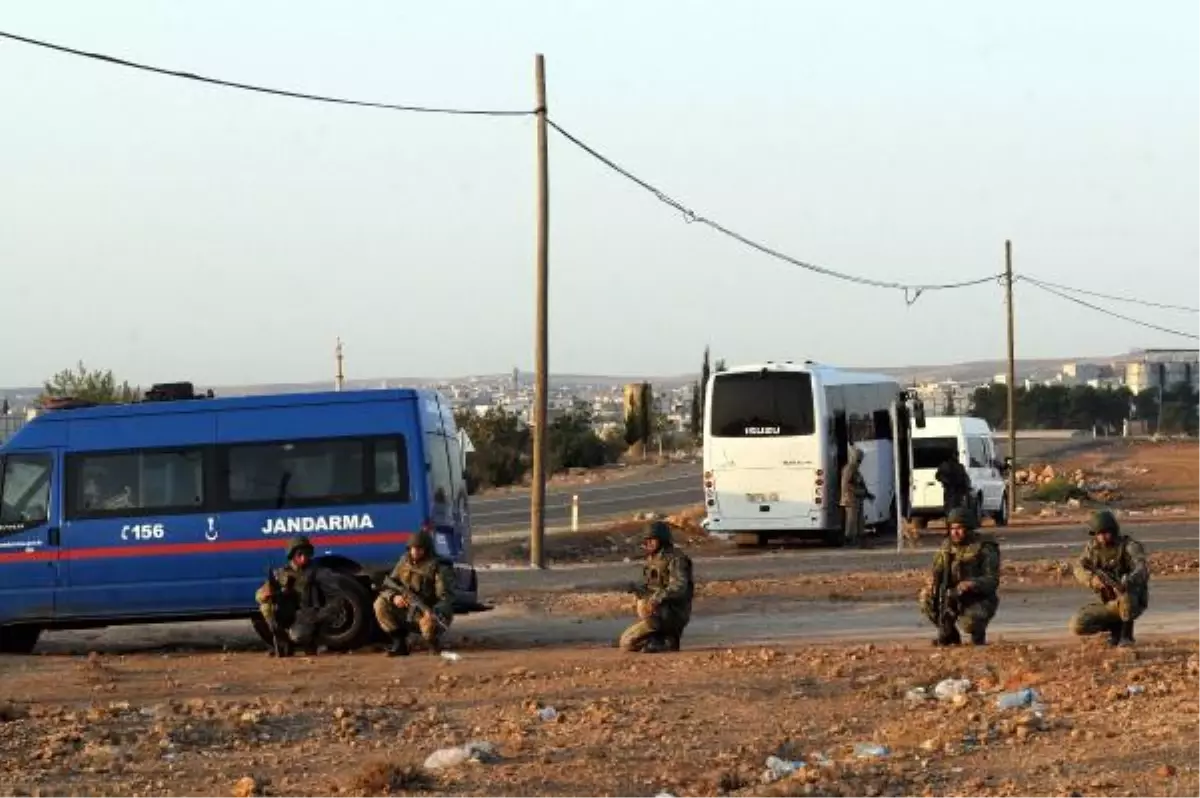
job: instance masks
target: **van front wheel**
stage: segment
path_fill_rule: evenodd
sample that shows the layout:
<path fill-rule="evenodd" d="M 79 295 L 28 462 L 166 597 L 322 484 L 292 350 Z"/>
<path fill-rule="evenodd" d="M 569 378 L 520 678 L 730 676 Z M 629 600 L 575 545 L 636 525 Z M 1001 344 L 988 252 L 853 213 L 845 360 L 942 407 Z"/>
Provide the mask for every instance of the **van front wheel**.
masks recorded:
<path fill-rule="evenodd" d="M 1009 504 L 1006 492 L 1002 496 L 999 508 L 992 514 L 992 519 L 997 527 L 1002 527 L 1007 525 L 1009 520 Z"/>

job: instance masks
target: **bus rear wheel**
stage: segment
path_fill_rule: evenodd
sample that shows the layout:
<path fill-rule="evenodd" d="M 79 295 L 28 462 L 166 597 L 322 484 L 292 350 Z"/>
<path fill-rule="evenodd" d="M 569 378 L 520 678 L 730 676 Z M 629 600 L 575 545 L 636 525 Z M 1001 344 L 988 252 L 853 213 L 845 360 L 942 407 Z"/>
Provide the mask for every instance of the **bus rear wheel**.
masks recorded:
<path fill-rule="evenodd" d="M 20 624 L 0 627 L 0 653 L 7 654 L 31 654 L 36 645 L 42 630 L 39 626 L 31 624 Z"/>

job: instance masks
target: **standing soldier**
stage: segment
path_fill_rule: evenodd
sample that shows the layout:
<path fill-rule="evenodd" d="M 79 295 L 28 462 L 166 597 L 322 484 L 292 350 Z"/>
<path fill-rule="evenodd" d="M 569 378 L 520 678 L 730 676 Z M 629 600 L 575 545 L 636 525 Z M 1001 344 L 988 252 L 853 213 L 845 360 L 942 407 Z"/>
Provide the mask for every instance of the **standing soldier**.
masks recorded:
<path fill-rule="evenodd" d="M 971 484 L 969 475 L 955 452 L 940 464 L 935 473 L 935 479 L 942 485 L 943 495 L 944 512 L 947 516 L 947 525 L 949 513 L 956 507 L 970 507 L 969 500 L 971 489 Z"/>
<path fill-rule="evenodd" d="M 406 551 L 391 573 L 391 579 L 409 589 L 415 597 L 426 609 L 419 607 L 413 597 L 400 590 L 391 589 L 385 585 L 374 603 L 374 611 L 380 627 L 390 636 L 392 643 L 386 652 L 388 656 L 406 656 L 410 653 L 408 639 L 410 634 L 419 633 L 432 653 L 440 653 L 442 632 L 452 621 L 455 596 L 455 577 L 452 564 L 435 556 L 430 533 L 422 530 L 412 538 Z"/>
<path fill-rule="evenodd" d="M 1134 622 L 1148 607 L 1149 572 L 1144 546 L 1132 537 L 1121 534 L 1119 524 L 1110 510 L 1096 511 L 1089 518 L 1088 529 L 1091 537 L 1073 569 L 1077 580 L 1097 593 L 1100 600 L 1083 606 L 1072 619 L 1071 628 L 1076 635 L 1088 635 L 1109 632 L 1111 645 L 1126 646 L 1134 644 Z"/>
<path fill-rule="evenodd" d="M 939 628 L 935 645 L 957 645 L 962 643 L 959 627 L 970 636 L 973 645 L 986 644 L 986 630 L 998 607 L 1000 553 L 997 543 L 990 536 L 977 531 L 973 512 L 963 508 L 954 508 L 948 515 L 948 534 L 935 556 L 930 580 L 918 595 L 923 615 Z"/>
<path fill-rule="evenodd" d="M 691 559 L 675 547 L 669 527 L 661 521 L 656 521 L 649 526 L 642 542 L 645 559 L 643 570 L 644 587 L 634 589 L 637 595 L 638 620 L 623 633 L 617 645 L 625 651 L 651 653 L 679 650 L 682 633 L 690 620 L 694 588 Z"/>
<path fill-rule="evenodd" d="M 864 533 L 863 500 L 875 498 L 868 490 L 860 471 L 863 454 L 859 447 L 851 446 L 848 452 L 848 460 L 842 470 L 840 477 L 840 503 L 844 513 L 844 537 L 846 542 L 852 544 L 861 542 Z"/>
<path fill-rule="evenodd" d="M 292 655 L 294 643 L 303 646 L 306 654 L 313 655 L 317 652 L 317 627 L 315 615 L 324 601 L 324 594 L 321 589 L 326 570 L 312 563 L 314 548 L 307 536 L 297 536 L 288 542 L 286 551 L 287 565 L 274 571 L 272 580 L 261 586 L 255 596 L 261 614 L 271 631 L 274 639 L 274 647 L 270 654 L 284 657 Z"/>

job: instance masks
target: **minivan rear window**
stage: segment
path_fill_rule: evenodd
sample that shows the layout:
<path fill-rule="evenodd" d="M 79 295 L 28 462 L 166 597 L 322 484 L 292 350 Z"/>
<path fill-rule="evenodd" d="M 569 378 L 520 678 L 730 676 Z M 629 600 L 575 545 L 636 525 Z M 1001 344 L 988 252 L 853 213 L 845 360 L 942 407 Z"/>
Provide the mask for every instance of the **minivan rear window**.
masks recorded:
<path fill-rule="evenodd" d="M 958 454 L 957 440 L 953 437 L 937 437 L 933 438 L 916 438 L 912 439 L 914 468 L 919 469 L 935 469 L 948 459 L 958 460 Z"/>
<path fill-rule="evenodd" d="M 773 437 L 811 435 L 814 431 L 814 407 L 811 376 L 803 372 L 781 372 L 768 370 L 760 372 L 719 374 L 715 377 L 712 395 L 710 434 L 714 437 L 734 438 L 751 437 Z"/>

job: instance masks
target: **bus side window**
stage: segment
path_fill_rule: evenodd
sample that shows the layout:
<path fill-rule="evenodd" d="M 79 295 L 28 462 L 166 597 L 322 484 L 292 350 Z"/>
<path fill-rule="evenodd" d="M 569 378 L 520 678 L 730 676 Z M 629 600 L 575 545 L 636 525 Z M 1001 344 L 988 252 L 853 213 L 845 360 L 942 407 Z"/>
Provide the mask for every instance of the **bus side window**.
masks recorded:
<path fill-rule="evenodd" d="M 45 522 L 48 518 L 52 464 L 51 458 L 40 455 L 10 455 L 4 459 L 2 478 L 2 493 L 0 497 L 0 524 L 25 526 Z"/>
<path fill-rule="evenodd" d="M 430 486 L 434 504 L 438 506 L 448 506 L 454 494 L 449 457 L 445 437 L 438 433 L 428 433 L 426 437 L 426 445 L 429 462 Z"/>

